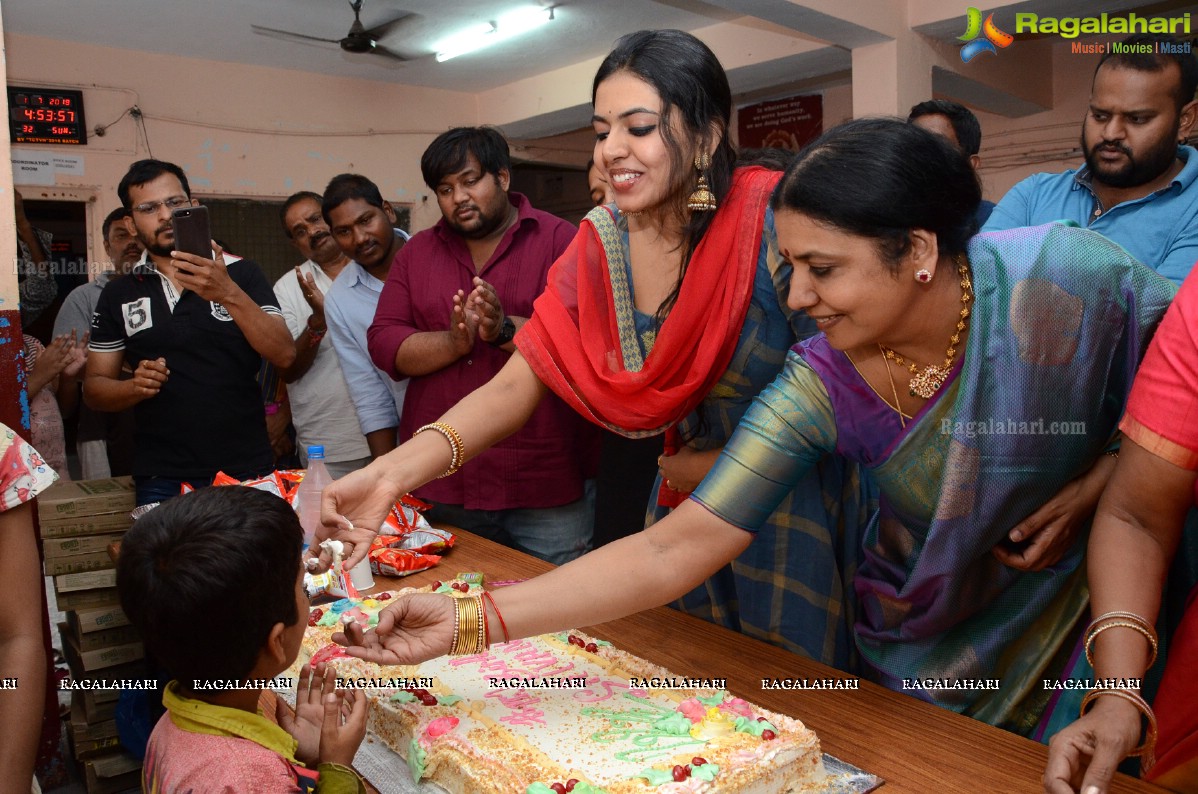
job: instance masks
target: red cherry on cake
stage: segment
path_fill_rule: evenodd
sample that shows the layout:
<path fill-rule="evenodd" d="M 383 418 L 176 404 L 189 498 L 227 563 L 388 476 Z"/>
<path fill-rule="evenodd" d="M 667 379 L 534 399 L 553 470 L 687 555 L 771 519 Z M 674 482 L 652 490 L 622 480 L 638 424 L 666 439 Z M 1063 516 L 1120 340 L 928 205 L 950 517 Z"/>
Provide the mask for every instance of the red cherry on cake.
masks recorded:
<path fill-rule="evenodd" d="M 388 592 L 382 592 L 372 597 L 378 601 L 385 601 L 391 599 L 392 595 Z"/>
<path fill-rule="evenodd" d="M 444 584 L 439 580 L 432 582 L 431 587 L 433 591 L 439 590 Z"/>
<path fill-rule="evenodd" d="M 555 782 L 549 786 L 551 789 L 558 794 L 566 794 L 567 791 L 566 786 L 559 782 Z"/>
<path fill-rule="evenodd" d="M 316 626 L 318 621 L 323 617 L 323 609 L 317 608 L 310 612 L 308 623 L 309 626 Z"/>
<path fill-rule="evenodd" d="M 578 636 L 571 634 L 568 637 L 568 642 L 572 645 L 583 646 L 584 642 Z"/>
<path fill-rule="evenodd" d="M 691 762 L 692 766 L 699 766 L 706 765 L 708 762 L 701 757 L 694 757 Z"/>
<path fill-rule="evenodd" d="M 776 738 L 776 735 L 774 731 L 767 729 L 762 732 L 761 736 L 762 740 L 766 741 L 770 741 Z"/>
<path fill-rule="evenodd" d="M 565 786 L 565 792 L 572 792 L 579 781 L 578 779 L 572 778 L 567 780 Z"/>
<path fill-rule="evenodd" d="M 689 776 L 690 772 L 689 768 L 681 765 L 674 765 L 672 772 L 672 777 L 677 782 L 682 782 Z"/>
<path fill-rule="evenodd" d="M 594 642 L 586 644 L 584 649 L 588 652 L 593 653 L 597 653 L 598 647 Z"/>

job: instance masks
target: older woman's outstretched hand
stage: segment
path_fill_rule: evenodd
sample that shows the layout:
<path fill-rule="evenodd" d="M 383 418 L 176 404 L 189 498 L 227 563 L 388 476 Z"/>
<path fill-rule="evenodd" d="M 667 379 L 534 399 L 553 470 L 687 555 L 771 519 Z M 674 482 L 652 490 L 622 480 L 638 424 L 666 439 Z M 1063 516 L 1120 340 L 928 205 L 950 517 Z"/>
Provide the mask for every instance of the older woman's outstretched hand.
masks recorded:
<path fill-rule="evenodd" d="M 1118 766 L 1137 745 L 1141 732 L 1141 715 L 1134 705 L 1113 697 L 1099 698 L 1085 715 L 1055 735 L 1049 742 L 1049 757 L 1043 777 L 1045 794 L 1105 794 Z"/>
<path fill-rule="evenodd" d="M 441 594 L 423 593 L 401 597 L 379 613 L 376 628 L 366 632 L 356 624 L 347 624 L 345 632 L 333 634 L 333 641 L 346 646 L 348 655 L 381 665 L 413 664 L 448 654 L 452 643 L 455 615 L 454 598 Z"/>
<path fill-rule="evenodd" d="M 317 542 L 330 539 L 351 543 L 353 548 L 345 560 L 346 571 L 362 560 L 396 500 L 406 491 L 378 472 L 373 465 L 354 472 L 333 482 L 322 492 L 321 515 L 322 526 L 317 532 Z"/>

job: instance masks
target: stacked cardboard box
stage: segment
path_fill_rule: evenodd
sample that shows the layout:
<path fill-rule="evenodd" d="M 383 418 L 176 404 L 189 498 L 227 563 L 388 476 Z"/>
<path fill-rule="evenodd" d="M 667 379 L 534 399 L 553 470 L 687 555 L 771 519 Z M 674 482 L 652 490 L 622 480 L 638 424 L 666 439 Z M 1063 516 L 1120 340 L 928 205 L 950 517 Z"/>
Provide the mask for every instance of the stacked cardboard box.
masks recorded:
<path fill-rule="evenodd" d="M 72 682 L 117 681 L 146 678 L 143 645 L 119 605 L 115 574 L 115 563 L 107 548 L 133 524 L 130 514 L 136 503 L 131 477 L 57 483 L 38 498 L 38 510 L 45 561 L 45 575 L 53 577 L 56 602 L 67 622 L 58 624 Z M 139 762 L 121 751 L 114 716 L 120 689 L 74 690 L 67 732 L 90 794 L 100 794 L 138 786 Z"/>

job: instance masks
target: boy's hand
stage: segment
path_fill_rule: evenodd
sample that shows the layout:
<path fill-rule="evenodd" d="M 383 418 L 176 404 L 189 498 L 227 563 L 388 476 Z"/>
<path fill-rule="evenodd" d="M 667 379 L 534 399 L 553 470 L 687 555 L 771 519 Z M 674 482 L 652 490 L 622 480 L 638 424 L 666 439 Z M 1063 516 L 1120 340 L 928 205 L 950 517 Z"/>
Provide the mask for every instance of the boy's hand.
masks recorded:
<path fill-rule="evenodd" d="M 365 695 L 356 690 L 337 692 L 327 690 L 324 696 L 324 716 L 319 745 L 319 759 L 321 763 L 334 763 L 351 768 L 355 754 L 365 735 L 369 704 Z"/>
<path fill-rule="evenodd" d="M 294 715 L 287 708 L 278 708 L 278 724 L 297 740 L 296 759 L 313 768 L 318 761 L 322 727 L 324 719 L 323 695 L 327 692 L 335 692 L 335 672 L 333 667 L 320 664 L 313 677 L 311 665 L 305 665 L 301 671 L 296 685 L 296 701 Z"/>

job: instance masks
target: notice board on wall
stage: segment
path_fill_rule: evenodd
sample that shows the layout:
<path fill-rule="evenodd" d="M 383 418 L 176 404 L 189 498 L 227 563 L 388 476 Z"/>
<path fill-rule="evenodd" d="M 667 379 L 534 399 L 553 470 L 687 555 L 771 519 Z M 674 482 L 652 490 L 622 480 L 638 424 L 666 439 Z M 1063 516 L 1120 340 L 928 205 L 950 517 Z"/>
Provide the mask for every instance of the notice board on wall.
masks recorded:
<path fill-rule="evenodd" d="M 820 135 L 822 131 L 822 95 L 811 95 L 775 100 L 742 107 L 738 109 L 738 147 L 743 148 L 778 148 L 797 151 Z"/>

